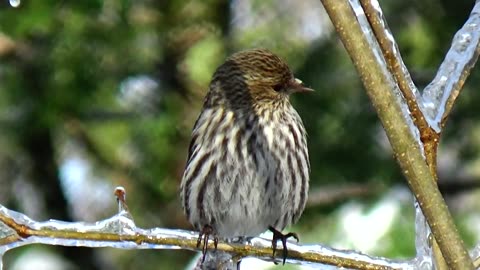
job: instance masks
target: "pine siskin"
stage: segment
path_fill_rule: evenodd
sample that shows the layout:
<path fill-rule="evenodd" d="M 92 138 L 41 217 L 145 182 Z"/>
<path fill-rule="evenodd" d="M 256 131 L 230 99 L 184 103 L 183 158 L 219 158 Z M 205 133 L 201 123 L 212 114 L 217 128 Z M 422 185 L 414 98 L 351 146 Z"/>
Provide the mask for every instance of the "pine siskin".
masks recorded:
<path fill-rule="evenodd" d="M 194 126 L 186 165 L 180 189 L 183 208 L 189 220 L 200 233 L 198 246 L 204 236 L 204 256 L 209 235 L 213 235 L 217 245 L 218 237 L 229 239 L 239 237 L 254 237 L 268 229 L 274 233 L 272 244 L 275 252 L 277 240 L 283 240 L 283 264 L 286 257 L 286 239 L 292 236 L 298 240 L 295 233 L 283 235 L 280 231 L 297 221 L 303 212 L 307 198 L 310 168 L 305 130 L 300 117 L 288 100 L 291 93 L 314 91 L 303 85 L 301 81 L 295 78 L 286 63 L 266 49 L 252 49 L 234 54 L 219 67 L 214 74 L 200 114 Z"/>

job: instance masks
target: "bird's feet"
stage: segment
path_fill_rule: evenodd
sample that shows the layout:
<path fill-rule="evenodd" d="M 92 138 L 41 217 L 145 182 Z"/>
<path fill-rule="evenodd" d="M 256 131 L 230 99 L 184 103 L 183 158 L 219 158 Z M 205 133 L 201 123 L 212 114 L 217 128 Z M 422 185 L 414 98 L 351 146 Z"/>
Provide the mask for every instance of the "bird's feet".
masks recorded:
<path fill-rule="evenodd" d="M 202 256 L 202 264 L 205 260 L 206 254 L 208 247 L 208 242 L 210 235 L 213 235 L 214 243 L 214 247 L 216 251 L 218 243 L 218 238 L 216 234 L 214 233 L 214 229 L 209 225 L 205 225 L 200 232 L 197 242 L 197 248 L 199 248 L 201 244 L 202 239 L 202 237 L 204 241 L 202 249 L 203 258 Z"/>
<path fill-rule="evenodd" d="M 277 241 L 280 240 L 282 241 L 283 249 L 283 265 L 285 264 L 286 258 L 288 254 L 287 245 L 286 247 L 287 239 L 291 237 L 292 237 L 296 239 L 299 243 L 299 239 L 297 234 L 291 232 L 286 234 L 282 234 L 282 233 L 271 226 L 267 227 L 273 234 L 272 242 L 273 254 L 273 258 L 275 259 L 276 248 L 277 246 Z"/>

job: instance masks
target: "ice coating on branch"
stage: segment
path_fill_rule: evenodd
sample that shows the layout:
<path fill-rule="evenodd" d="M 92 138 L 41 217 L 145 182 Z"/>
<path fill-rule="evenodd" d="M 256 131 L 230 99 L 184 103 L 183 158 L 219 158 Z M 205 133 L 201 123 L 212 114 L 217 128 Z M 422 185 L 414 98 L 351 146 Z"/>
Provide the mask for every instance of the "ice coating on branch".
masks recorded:
<path fill-rule="evenodd" d="M 76 232 L 102 232 L 118 234 L 125 235 L 134 235 L 136 227 L 134 222 L 128 212 L 123 211 L 110 218 L 93 223 L 77 222 L 67 222 L 56 220 L 50 220 L 43 222 L 35 222 L 31 220 L 25 216 L 29 221 L 29 227 L 36 230 L 54 230 L 58 231 L 62 230 Z M 17 218 L 16 221 L 22 221 Z"/>
<path fill-rule="evenodd" d="M 402 73 L 404 77 L 408 83 L 409 89 L 411 89 L 416 99 L 419 104 L 419 108 L 423 111 L 423 106 L 422 97 L 419 92 L 412 80 L 410 74 L 401 57 L 400 51 L 397 45 L 393 35 L 389 28 L 386 24 L 386 20 L 384 18 L 383 12 L 378 1 L 376 0 L 371 0 L 371 4 L 375 11 L 382 20 L 379 21 L 383 30 L 384 30 L 385 36 L 389 42 L 391 51 L 393 57 L 397 59 L 397 62 L 400 66 Z"/>
<path fill-rule="evenodd" d="M 347 258 L 352 260 L 390 267 L 394 269 L 398 269 L 411 270 L 415 269 L 411 261 L 398 261 L 381 258 L 372 257 L 355 251 L 351 251 L 341 250 L 335 249 L 321 245 L 297 245 L 293 242 L 289 241 L 288 246 L 289 251 L 295 251 L 304 254 L 311 254 L 313 253 L 322 254 L 322 256 L 333 256 Z M 303 263 L 295 260 L 287 259 L 288 262 L 293 263 L 300 263 L 304 265 L 313 265 L 318 269 L 339 269 L 337 267 L 325 264 L 311 264 L 303 262 Z M 262 247 L 271 245 L 271 241 L 267 239 L 261 238 L 255 238 L 251 240 L 251 246 L 257 246 Z M 270 258 L 262 258 L 265 259 L 272 259 Z"/>
<path fill-rule="evenodd" d="M 470 253 L 471 258 L 474 260 L 480 260 L 480 243 L 478 243 L 472 250 Z"/>
<path fill-rule="evenodd" d="M 104 247 L 110 247 L 126 249 L 136 248 L 157 249 L 176 249 L 180 247 L 167 245 L 151 244 L 145 242 L 139 243 L 132 242 L 127 240 L 123 241 L 116 241 L 75 239 L 75 233 L 88 233 L 92 234 L 99 233 L 114 235 L 126 236 L 145 235 L 146 239 L 153 239 L 168 238 L 174 236 L 181 239 L 186 239 L 190 240 L 195 239 L 198 235 L 187 231 L 156 228 L 147 230 L 136 227 L 130 213 L 123 211 L 110 218 L 92 223 L 80 222 L 67 222 L 56 220 L 50 220 L 43 222 L 37 222 L 22 214 L 8 209 L 0 205 L 0 213 L 4 216 L 12 217 L 17 224 L 24 224 L 34 230 L 41 231 L 65 232 L 72 233 L 72 236 L 59 237 L 39 236 L 34 235 L 26 238 L 18 237 L 18 240 L 0 246 L 0 255 L 11 249 L 28 244 L 36 243 L 69 246 Z M 1 226 L 5 227 L 5 224 L 0 222 Z M 14 231 L 12 235 L 17 235 Z M 5 239 L 0 236 L 0 240 Z"/>
<path fill-rule="evenodd" d="M 5 244 L 0 245 L 0 256 L 10 249 L 29 244 L 43 244 L 69 246 L 98 247 L 110 247 L 124 249 L 178 249 L 185 248 L 185 242 L 196 242 L 199 232 L 158 228 L 144 229 L 136 227 L 130 213 L 124 210 L 110 218 L 93 223 L 79 222 L 66 222 L 55 220 L 51 220 L 43 222 L 37 222 L 22 214 L 8 209 L 0 205 L 0 214 L 2 218 L 11 219 L 5 222 L 12 225 L 14 220 L 15 226 L 30 227 L 23 237 L 13 234 L 18 237 L 15 241 L 5 242 L 6 238 L 0 238 L 0 242 Z M 288 246 L 290 251 L 295 251 L 311 258 L 318 257 L 318 253 L 324 256 L 336 256 L 353 261 L 358 261 L 363 263 L 380 265 L 397 269 L 414 269 L 411 261 L 397 261 L 369 256 L 353 251 L 337 250 L 319 245 L 308 245 L 300 246 L 293 242 L 289 242 Z M 257 237 L 251 240 L 248 246 L 264 249 L 271 247 L 271 240 Z M 289 259 L 289 262 L 310 266 L 320 266 L 326 269 L 335 269 L 329 266 L 318 263 L 307 262 Z M 260 259 L 271 261 L 270 254 Z M 236 264 L 232 257 L 231 263 Z M 225 258 L 229 260 L 230 253 Z"/>
<path fill-rule="evenodd" d="M 5 238 L 10 236 L 15 235 L 15 231 L 9 227 L 4 224 L 5 223 L 0 222 L 0 239 Z"/>
<path fill-rule="evenodd" d="M 81 233 L 85 232 L 96 233 L 108 233 L 122 235 L 135 235 L 136 231 L 136 226 L 129 213 L 124 211 L 110 218 L 93 223 L 77 222 L 67 222 L 56 220 L 50 220 L 43 222 L 37 222 L 22 214 L 8 209 L 0 205 L 0 213 L 4 216 L 11 217 L 16 223 L 25 225 L 35 231 L 66 231 L 70 233 Z M 3 223 L 1 223 L 2 232 L 8 232 L 12 236 L 17 236 L 19 240 L 0 246 L 0 254 L 16 247 L 31 243 L 40 243 L 70 246 L 88 246 L 92 247 L 107 246 L 112 246 L 112 242 L 106 245 L 100 241 L 91 241 L 60 238 L 51 238 L 47 236 L 38 236 L 34 235 L 26 238 L 19 236 L 10 228 Z M 0 235 L 0 239 L 4 239 L 7 235 L 4 233 Z"/>
<path fill-rule="evenodd" d="M 21 213 L 10 210 L 0 204 L 0 260 L 4 253 L 11 249 L 29 244 L 41 244 L 86 247 L 109 247 L 123 249 L 189 249 L 196 250 L 192 244 L 197 242 L 199 232 L 161 228 L 143 229 L 136 226 L 126 204 L 126 194 L 124 188 L 118 187 L 114 191 L 119 207 L 119 213 L 112 217 L 92 223 L 82 222 L 68 222 L 53 220 L 38 222 Z M 299 245 L 293 242 L 289 242 L 288 247 L 290 252 L 294 252 L 288 262 L 308 267 L 320 267 L 324 269 L 337 269 L 341 265 L 345 266 L 354 265 L 375 265 L 381 268 L 406 269 L 419 269 L 418 266 L 431 265 L 423 263 L 428 260 L 428 251 L 419 251 L 420 256 L 413 260 L 401 261 L 369 256 L 355 251 L 338 250 L 320 245 Z M 219 247 L 218 251 L 208 255 L 212 262 L 220 260 L 233 268 L 241 257 L 235 256 L 235 250 L 246 250 L 254 248 L 258 250 L 271 250 L 271 237 L 266 235 L 266 239 L 257 236 L 246 243 L 228 242 L 229 248 L 223 250 Z M 267 255 L 255 255 L 255 257 L 267 261 L 272 261 L 271 255 L 268 251 Z"/>
<path fill-rule="evenodd" d="M 430 125 L 439 133 L 441 130 L 441 125 L 445 112 L 450 110 L 453 103 L 448 106 L 449 99 L 455 99 L 459 94 L 465 80 L 478 57 L 480 50 L 480 1 L 476 1 L 476 3 L 469 18 L 462 28 L 456 33 L 453 39 L 452 44 L 433 81 L 425 88 L 423 95 L 423 99 L 426 115 Z"/>
<path fill-rule="evenodd" d="M 368 42 L 370 47 L 376 58 L 378 63 L 381 63 L 382 72 L 386 75 L 385 77 L 389 79 L 389 84 L 393 90 L 402 111 L 402 113 L 408 124 L 408 126 L 411 131 L 415 136 L 416 140 L 420 143 L 420 135 L 418 129 L 414 124 L 409 112 L 408 106 L 397 84 L 388 69 L 381 49 L 379 45 L 368 20 L 364 12 L 363 8 L 358 0 L 348 0 L 355 13 L 359 24 Z M 376 5 L 377 11 L 381 13 L 380 8 L 378 2 L 374 6 Z M 406 68 L 403 64 L 402 68 L 407 75 L 409 73 Z M 393 36 L 389 34 L 390 41 L 395 43 Z M 420 96 L 417 90 L 414 95 L 420 100 Z M 410 81 L 411 89 L 416 89 L 415 85 Z M 398 48 L 395 50 L 399 58 L 399 53 Z M 419 105 L 421 109 L 423 105 Z"/>
<path fill-rule="evenodd" d="M 385 72 L 387 72 L 386 68 L 386 64 L 383 57 L 381 50 L 376 40 L 372 30 L 364 12 L 363 8 L 358 0 L 349 0 L 349 2 L 355 13 L 359 24 L 363 32 L 364 32 L 368 42 L 372 49 L 372 51 L 377 59 L 378 64 L 379 63 L 383 63 L 382 66 L 385 70 Z"/>
<path fill-rule="evenodd" d="M 415 236 L 416 256 L 415 261 L 416 269 L 427 270 L 433 269 L 433 264 L 432 260 L 433 256 L 433 252 L 431 248 L 429 238 L 431 234 L 430 228 L 417 201 L 415 199 Z"/>

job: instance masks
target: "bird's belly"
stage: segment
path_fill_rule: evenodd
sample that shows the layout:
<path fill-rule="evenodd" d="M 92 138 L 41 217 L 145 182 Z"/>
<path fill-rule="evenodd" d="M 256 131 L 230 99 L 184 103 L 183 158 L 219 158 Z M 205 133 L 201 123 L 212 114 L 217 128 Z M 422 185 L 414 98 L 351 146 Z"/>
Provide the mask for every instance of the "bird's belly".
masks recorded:
<path fill-rule="evenodd" d="M 192 211 L 189 219 L 198 229 L 202 229 L 204 225 L 211 225 L 219 237 L 230 238 L 241 236 L 256 236 L 265 231 L 271 226 L 278 230 L 283 229 L 297 219 L 303 210 L 306 193 L 308 189 L 308 154 L 299 153 L 297 149 L 304 146 L 298 144 L 303 135 L 300 127 L 291 127 L 278 122 L 274 125 L 258 125 L 257 129 L 242 131 L 238 128 L 233 128 L 230 133 L 220 135 L 211 140 L 203 142 L 202 149 L 198 152 L 208 149 L 216 149 L 211 156 L 210 170 L 205 179 L 202 186 L 197 188 L 204 191 L 200 196 L 189 198 Z"/>
<path fill-rule="evenodd" d="M 216 218 L 215 228 L 218 236 L 228 238 L 240 236 L 256 236 L 264 232 L 284 215 L 285 208 L 275 207 L 281 202 L 276 202 L 275 196 L 267 196 L 262 188 L 253 186 L 251 187 L 244 187 L 243 191 L 231 194 L 231 198 L 222 202 L 217 202 L 222 204 L 223 211 L 220 211 L 221 215 Z M 255 180 L 249 183 L 255 183 Z"/>

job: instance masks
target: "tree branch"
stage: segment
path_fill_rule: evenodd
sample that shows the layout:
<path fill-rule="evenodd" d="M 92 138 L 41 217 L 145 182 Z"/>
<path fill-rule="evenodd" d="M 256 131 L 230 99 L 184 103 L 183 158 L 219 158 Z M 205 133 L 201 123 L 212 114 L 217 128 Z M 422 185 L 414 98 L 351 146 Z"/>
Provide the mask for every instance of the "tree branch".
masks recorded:
<path fill-rule="evenodd" d="M 432 119 L 431 124 L 439 133 L 444 126 L 447 118 L 451 111 L 455 101 L 459 94 L 467 78 L 475 64 L 480 53 L 480 1 L 477 0 L 468 19 L 461 29 L 454 36 L 451 46 L 434 79 L 425 89 L 423 93 L 423 99 L 425 103 L 426 114 Z"/>
<path fill-rule="evenodd" d="M 417 88 L 413 82 L 409 73 L 401 57 L 399 49 L 384 17 L 378 1 L 374 0 L 360 0 L 361 4 L 376 38 L 386 62 L 388 69 L 393 76 L 408 105 L 414 123 L 419 129 L 421 131 L 428 128 L 429 126 L 423 114 L 422 110 L 423 102 L 417 102 L 422 98 Z"/>
<path fill-rule="evenodd" d="M 377 0 L 360 0 L 361 4 L 380 47 L 388 68 L 390 72 L 393 76 L 407 104 L 414 124 L 420 133 L 420 138 L 427 163 L 434 178 L 438 181 L 437 172 L 437 152 L 440 134 L 439 130 L 435 131 L 427 121 L 431 119 L 424 116 L 424 103 L 420 94 L 417 88 L 413 82 L 409 73 L 401 57 L 399 49 L 384 17 L 381 7 Z"/>
<path fill-rule="evenodd" d="M 375 0 L 360 0 L 362 6 L 373 30 L 387 64 L 389 71 L 393 75 L 402 94 L 407 103 L 413 122 L 418 129 L 420 133 L 421 146 L 431 173 L 436 181 L 438 180 L 437 171 L 437 153 L 440 134 L 434 131 L 426 121 L 430 118 L 425 118 L 424 113 L 422 97 L 412 80 L 408 71 L 403 61 L 399 50 L 392 33 L 389 28 L 379 3 Z M 448 268 L 442 254 L 436 241 L 433 241 L 432 246 L 436 265 L 439 270 L 444 270 Z"/>
<path fill-rule="evenodd" d="M 125 210 L 124 201 L 120 200 L 121 210 L 118 214 L 108 219 L 93 223 L 73 222 L 65 222 L 53 220 L 42 222 L 37 222 L 22 214 L 8 209 L 0 205 L 0 256 L 10 249 L 29 244 L 42 244 L 70 246 L 101 247 L 109 247 L 125 249 L 175 249 L 200 250 L 197 246 L 198 232 L 161 228 L 143 229 L 136 227 L 130 213 Z M 318 245 L 298 245 L 288 242 L 288 262 L 295 263 L 313 263 L 330 265 L 354 269 L 399 269 L 412 268 L 413 261 L 395 261 L 377 257 L 372 257 L 352 251 L 337 250 Z M 250 256 L 265 260 L 272 260 L 271 240 L 256 237 L 247 244 L 219 242 L 217 250 L 233 254 L 238 258 Z M 211 240 L 208 245 L 211 250 L 215 247 Z"/>
<path fill-rule="evenodd" d="M 448 266 L 452 269 L 473 269 L 473 264 L 456 229 L 454 222 L 439 191 L 434 178 L 424 159 L 416 137 L 418 133 L 413 127 L 409 113 L 404 104 L 396 84 L 386 68 L 385 60 L 368 24 L 358 22 L 364 17 L 363 9 L 357 1 L 321 0 L 333 23 L 361 78 L 368 94 L 381 120 L 399 163 L 410 187 L 419 203 L 421 208 L 447 262 Z"/>

